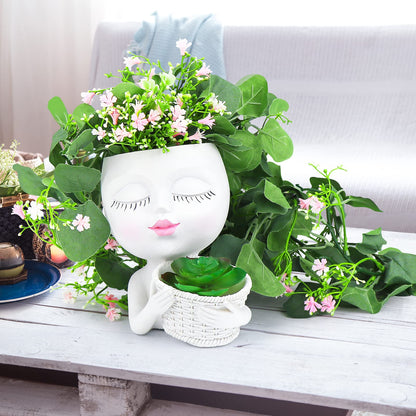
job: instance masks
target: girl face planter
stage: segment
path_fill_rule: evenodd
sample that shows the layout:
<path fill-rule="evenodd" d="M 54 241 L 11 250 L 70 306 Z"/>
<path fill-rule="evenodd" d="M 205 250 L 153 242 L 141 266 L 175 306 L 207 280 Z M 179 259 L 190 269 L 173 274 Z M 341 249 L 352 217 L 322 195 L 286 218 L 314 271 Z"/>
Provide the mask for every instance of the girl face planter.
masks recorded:
<path fill-rule="evenodd" d="M 133 254 L 147 260 L 147 265 L 133 274 L 129 281 L 128 290 L 129 321 L 132 331 L 138 334 L 144 334 L 153 328 L 163 328 L 163 314 L 169 310 L 175 302 L 174 289 L 168 286 L 160 288 L 157 284 L 162 273 L 169 270 L 171 261 L 179 257 L 196 255 L 214 241 L 221 231 L 227 216 L 229 204 L 229 187 L 226 172 L 219 152 L 214 144 L 198 144 L 170 148 L 168 153 L 158 149 L 117 155 L 104 160 L 101 183 L 104 212 L 110 224 L 112 233 L 120 245 Z M 210 324 L 234 327 L 246 324 L 250 320 L 251 312 L 246 306 L 231 306 L 227 308 L 202 308 L 200 312 L 201 319 Z"/>
<path fill-rule="evenodd" d="M 196 254 L 213 242 L 222 230 L 227 216 L 229 204 L 229 189 L 227 177 L 221 157 L 214 144 L 197 144 L 170 148 L 168 153 L 158 149 L 122 154 L 105 159 L 102 172 L 102 196 L 105 215 L 109 221 L 113 235 L 124 248 L 137 256 L 157 263 L 183 256 Z"/>

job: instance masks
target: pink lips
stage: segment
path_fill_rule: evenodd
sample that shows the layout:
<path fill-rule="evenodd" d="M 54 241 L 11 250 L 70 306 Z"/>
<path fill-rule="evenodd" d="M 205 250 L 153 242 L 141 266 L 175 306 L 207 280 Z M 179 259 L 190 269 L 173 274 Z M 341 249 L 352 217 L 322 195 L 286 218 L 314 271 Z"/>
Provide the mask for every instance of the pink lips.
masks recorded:
<path fill-rule="evenodd" d="M 171 235 L 175 232 L 176 228 L 179 224 L 180 223 L 174 224 L 169 221 L 169 220 L 163 219 L 165 220 L 159 220 L 152 226 L 148 228 L 152 230 L 159 236 L 167 236 Z"/>

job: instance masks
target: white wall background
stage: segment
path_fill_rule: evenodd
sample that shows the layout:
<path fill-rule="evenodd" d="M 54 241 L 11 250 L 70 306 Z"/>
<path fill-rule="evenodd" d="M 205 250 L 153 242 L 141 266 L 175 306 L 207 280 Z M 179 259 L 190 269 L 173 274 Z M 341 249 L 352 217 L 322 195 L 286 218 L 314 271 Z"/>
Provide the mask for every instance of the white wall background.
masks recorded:
<path fill-rule="evenodd" d="M 250 2 L 235 0 L 210 0 L 209 2 L 161 0 L 154 2 L 133 0 L 0 0 L 0 142 L 8 146 L 14 138 L 21 143 L 20 150 L 39 152 L 47 155 L 51 138 L 57 127 L 47 109 L 47 100 L 56 95 L 61 97 L 70 112 L 80 101 L 80 92 L 88 89 L 88 79 L 91 46 L 96 25 L 101 20 L 118 20 L 139 21 L 156 9 L 175 14 L 216 13 L 225 25 L 331 26 L 412 24 L 416 23 L 414 0 L 337 0 L 268 0 L 257 0 Z"/>

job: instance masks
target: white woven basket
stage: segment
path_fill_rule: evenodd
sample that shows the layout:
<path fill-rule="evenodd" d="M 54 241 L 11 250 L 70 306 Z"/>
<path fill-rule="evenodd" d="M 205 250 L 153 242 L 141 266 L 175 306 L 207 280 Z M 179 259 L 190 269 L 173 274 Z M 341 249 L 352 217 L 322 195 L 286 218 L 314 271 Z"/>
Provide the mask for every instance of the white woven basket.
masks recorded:
<path fill-rule="evenodd" d="M 240 327 L 226 328 L 218 328 L 210 326 L 198 319 L 197 311 L 202 306 L 222 306 L 227 302 L 240 306 L 244 305 L 252 285 L 251 278 L 247 275 L 244 287 L 239 292 L 229 295 L 220 297 L 208 296 L 202 296 L 195 294 L 181 291 L 171 287 L 159 280 L 156 281 L 156 286 L 159 290 L 166 287 L 174 290 L 175 302 L 163 316 L 163 327 L 166 333 L 180 340 L 192 345 L 200 347 L 213 347 L 225 345 L 233 341 L 239 335 Z"/>

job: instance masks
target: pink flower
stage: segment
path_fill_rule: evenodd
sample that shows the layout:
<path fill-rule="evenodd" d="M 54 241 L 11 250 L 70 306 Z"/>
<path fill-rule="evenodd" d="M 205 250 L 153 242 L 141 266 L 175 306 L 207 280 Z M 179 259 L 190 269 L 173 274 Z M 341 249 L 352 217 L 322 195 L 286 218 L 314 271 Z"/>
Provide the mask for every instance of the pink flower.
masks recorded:
<path fill-rule="evenodd" d="M 198 123 L 209 126 L 211 128 L 215 123 L 215 121 L 213 117 L 209 114 L 204 118 L 199 120 L 198 119 Z"/>
<path fill-rule="evenodd" d="M 212 72 L 210 68 L 204 62 L 201 68 L 197 71 L 195 75 L 198 77 L 207 76 L 209 76 Z"/>
<path fill-rule="evenodd" d="M 116 125 L 117 125 L 118 119 L 120 115 L 120 112 L 115 108 L 109 113 L 112 119 L 113 124 Z"/>
<path fill-rule="evenodd" d="M 171 124 L 172 129 L 179 133 L 183 134 L 186 133 L 187 129 L 187 125 L 189 124 L 189 121 L 181 117 L 182 118 L 180 118 L 173 122 Z"/>
<path fill-rule="evenodd" d="M 110 301 L 118 301 L 119 299 L 112 294 L 108 294 L 110 295 L 105 295 L 104 298 L 105 300 L 109 301 L 108 306 L 109 304 L 109 308 L 114 308 L 116 307 L 116 303 Z"/>
<path fill-rule="evenodd" d="M 176 43 L 176 47 L 179 48 L 181 56 L 185 55 L 186 51 L 186 49 L 190 47 L 192 44 L 192 43 L 187 41 L 187 39 L 179 39 Z"/>
<path fill-rule="evenodd" d="M 335 307 L 335 303 L 336 303 L 332 296 L 333 295 L 329 295 L 323 299 L 321 303 L 322 304 L 321 311 L 323 312 L 327 311 L 326 312 L 330 313 L 334 311 Z"/>
<path fill-rule="evenodd" d="M 303 199 L 299 199 L 299 203 L 300 209 L 305 210 L 309 210 L 310 202 L 310 198 L 309 198 L 305 200 Z"/>
<path fill-rule="evenodd" d="M 213 110 L 213 111 L 217 113 L 222 114 L 226 111 L 226 106 L 224 102 L 223 101 L 219 101 L 215 96 L 211 96 L 208 101 L 209 102 L 212 104 Z"/>
<path fill-rule="evenodd" d="M 120 142 L 124 140 L 127 137 L 132 137 L 132 133 L 127 131 L 124 127 L 125 126 L 121 125 L 114 131 L 114 134 L 116 141 Z"/>
<path fill-rule="evenodd" d="M 318 214 L 325 208 L 325 204 L 320 201 L 316 196 L 311 196 L 305 200 L 301 199 L 299 199 L 299 205 L 300 209 L 308 211 L 310 209 L 314 214 Z"/>
<path fill-rule="evenodd" d="M 120 309 L 112 307 L 108 309 L 105 316 L 112 322 L 116 320 L 119 320 L 121 317 Z"/>
<path fill-rule="evenodd" d="M 139 57 L 135 56 L 124 57 L 124 64 L 131 72 L 132 67 L 135 65 L 140 65 L 142 62 Z"/>
<path fill-rule="evenodd" d="M 160 117 L 162 113 L 159 107 L 155 110 L 150 110 L 149 116 L 148 118 L 148 122 L 152 123 L 153 125 L 157 124 L 155 123 L 160 120 Z"/>
<path fill-rule="evenodd" d="M 133 121 L 131 125 L 135 128 L 140 131 L 143 131 L 148 122 L 144 113 L 141 113 L 137 115 L 135 113 L 132 117 L 132 119 Z"/>
<path fill-rule="evenodd" d="M 329 271 L 329 267 L 326 266 L 327 262 L 327 259 L 324 258 L 320 260 L 319 259 L 315 259 L 312 268 L 313 272 L 314 270 L 318 276 L 321 276 Z"/>
<path fill-rule="evenodd" d="M 181 108 L 183 105 L 183 103 L 181 94 L 178 94 L 175 101 L 176 101 L 177 105 L 179 105 Z"/>
<path fill-rule="evenodd" d="M 100 126 L 99 125 L 98 129 L 94 129 L 90 132 L 94 135 L 98 136 L 98 140 L 102 140 L 106 135 L 106 131 Z"/>
<path fill-rule="evenodd" d="M 196 133 L 191 136 L 188 137 L 188 140 L 192 141 L 196 141 L 200 143 L 203 141 L 201 140 L 205 138 L 205 137 L 199 129 L 198 129 Z"/>
<path fill-rule="evenodd" d="M 139 113 L 144 106 L 143 101 L 137 101 L 137 99 L 133 105 L 132 103 L 133 109 L 134 107 L 134 112 L 135 114 Z"/>
<path fill-rule="evenodd" d="M 285 273 L 282 275 L 281 282 L 285 288 L 286 293 L 290 293 L 293 292 L 293 289 L 286 283 L 287 279 L 287 274 Z"/>
<path fill-rule="evenodd" d="M 309 198 L 310 200 L 310 207 L 312 212 L 316 214 L 318 214 L 325 208 L 325 204 L 320 201 L 316 196 L 313 196 Z"/>
<path fill-rule="evenodd" d="M 114 250 L 118 245 L 117 241 L 113 239 L 109 238 L 107 241 L 107 243 L 104 248 L 104 249 L 109 250 Z"/>
<path fill-rule="evenodd" d="M 172 109 L 171 107 L 172 113 L 172 120 L 175 121 L 179 118 L 183 118 L 186 112 L 186 111 L 179 106 L 180 105 L 175 105 Z"/>
<path fill-rule="evenodd" d="M 101 106 L 105 108 L 106 107 L 112 107 L 114 103 L 115 103 L 117 99 L 110 90 L 107 90 L 105 95 L 102 95 L 100 98 Z"/>
<path fill-rule="evenodd" d="M 91 104 L 91 102 L 96 93 L 94 92 L 83 92 L 81 93 L 82 101 L 83 102 L 87 104 Z"/>
<path fill-rule="evenodd" d="M 66 290 L 63 294 L 63 298 L 65 303 L 70 304 L 74 304 L 76 299 L 76 298 L 71 290 Z"/>
<path fill-rule="evenodd" d="M 15 204 L 12 209 L 12 215 L 18 215 L 23 221 L 25 218 L 25 214 L 23 209 L 23 205 L 19 204 Z"/>
<path fill-rule="evenodd" d="M 317 311 L 319 309 L 321 309 L 321 305 L 313 299 L 315 298 L 313 297 L 309 297 L 304 303 L 305 307 L 304 308 L 305 311 L 309 311 L 310 316 L 311 315 Z"/>
<path fill-rule="evenodd" d="M 84 216 L 81 214 L 77 214 L 76 218 L 72 221 L 72 225 L 80 232 L 81 232 L 90 228 L 90 217 L 86 216 Z"/>

